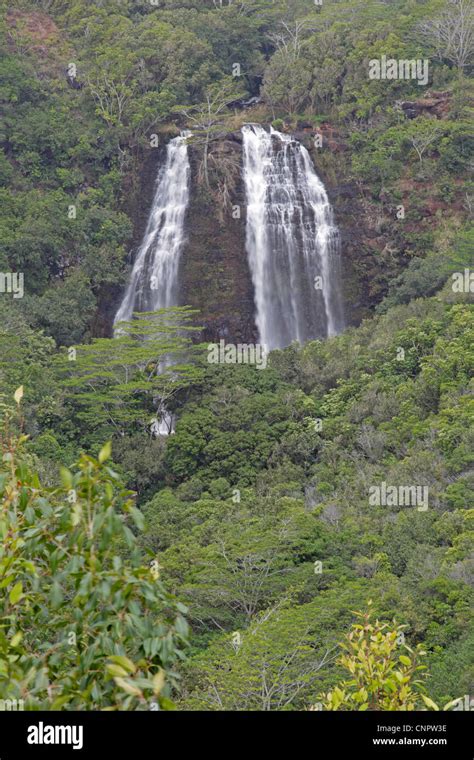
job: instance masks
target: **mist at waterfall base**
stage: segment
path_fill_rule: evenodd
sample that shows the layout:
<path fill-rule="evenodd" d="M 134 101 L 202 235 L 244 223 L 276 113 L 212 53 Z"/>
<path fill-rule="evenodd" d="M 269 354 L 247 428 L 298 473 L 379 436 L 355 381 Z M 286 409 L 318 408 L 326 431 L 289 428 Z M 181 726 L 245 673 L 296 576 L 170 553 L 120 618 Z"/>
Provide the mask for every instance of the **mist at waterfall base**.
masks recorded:
<path fill-rule="evenodd" d="M 302 344 L 310 340 L 335 335 L 343 329 L 343 316 L 339 286 L 339 237 L 326 191 L 315 171 L 308 150 L 296 140 L 271 128 L 267 130 L 258 125 L 245 125 L 243 129 L 243 177 L 247 201 L 246 248 L 253 284 L 259 341 L 267 351 L 288 346 L 295 340 Z M 179 264 L 185 240 L 185 221 L 190 198 L 190 166 L 188 150 L 188 131 L 168 143 L 164 165 L 159 169 L 154 197 L 144 236 L 136 257 L 125 293 L 115 317 L 114 324 L 131 319 L 134 312 L 154 311 L 179 304 Z M 154 435 L 168 435 L 174 431 L 174 416 L 165 408 L 162 399 L 156 398 L 157 414 L 151 428 Z M 162 372 L 172 364 L 165 356 L 159 366 Z M 321 288 L 315 288 L 316 278 L 320 278 Z"/>
<path fill-rule="evenodd" d="M 304 344 L 307 340 L 330 337 L 343 329 L 343 313 L 339 288 L 340 246 L 338 231 L 334 224 L 332 211 L 325 188 L 316 173 L 307 149 L 290 136 L 252 124 L 243 127 L 243 170 L 247 207 L 246 247 L 255 294 L 256 320 L 260 342 L 269 350 L 286 347 L 294 341 Z"/>
<path fill-rule="evenodd" d="M 185 238 L 185 218 L 190 196 L 190 168 L 187 139 L 190 133 L 185 132 L 168 143 L 164 165 L 160 168 L 156 182 L 156 188 L 144 236 L 136 257 L 126 290 L 114 320 L 114 325 L 131 319 L 134 312 L 154 311 L 164 308 L 178 305 L 179 293 L 178 279 L 180 258 Z M 158 398 L 156 419 L 151 426 L 153 435 L 168 435 L 174 432 L 174 417 L 165 407 L 162 400 Z M 160 364 L 160 371 L 164 371 L 172 362 L 164 356 Z"/>

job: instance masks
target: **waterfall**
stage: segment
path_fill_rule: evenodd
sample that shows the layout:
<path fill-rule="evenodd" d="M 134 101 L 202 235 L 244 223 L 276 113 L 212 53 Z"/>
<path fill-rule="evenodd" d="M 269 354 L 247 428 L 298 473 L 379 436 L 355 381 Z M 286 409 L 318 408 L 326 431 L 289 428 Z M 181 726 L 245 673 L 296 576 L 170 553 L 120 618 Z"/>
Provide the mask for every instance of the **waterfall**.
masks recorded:
<path fill-rule="evenodd" d="M 308 151 L 296 140 L 271 128 L 269 132 L 259 125 L 245 125 L 243 130 L 244 180 L 247 204 L 246 248 L 255 291 L 256 319 L 260 342 L 269 350 L 285 347 L 295 340 L 302 344 L 308 340 L 336 335 L 344 327 L 339 289 L 339 240 L 338 231 L 334 224 L 332 210 L 324 186 L 316 174 Z"/>
<path fill-rule="evenodd" d="M 155 193 L 144 236 L 136 257 L 127 287 L 121 303 L 115 317 L 114 323 L 131 319 L 133 312 L 152 311 L 171 306 L 178 305 L 178 276 L 180 256 L 185 236 L 184 222 L 189 199 L 190 169 L 187 142 L 188 133 L 184 132 L 182 135 L 170 141 L 167 146 L 166 160 L 158 174 Z"/>
<path fill-rule="evenodd" d="M 155 193 L 144 236 L 136 257 L 126 290 L 114 320 L 114 324 L 132 319 L 133 312 L 155 311 L 164 308 L 178 305 L 178 280 L 180 256 L 185 239 L 185 217 L 189 201 L 190 169 L 187 141 L 190 132 L 183 132 L 180 136 L 170 141 L 167 146 L 166 159 L 157 176 Z M 157 399 L 157 418 L 151 425 L 154 435 L 168 435 L 174 431 L 174 417 L 165 407 L 161 399 Z M 160 365 L 161 371 L 171 364 L 165 356 Z"/>

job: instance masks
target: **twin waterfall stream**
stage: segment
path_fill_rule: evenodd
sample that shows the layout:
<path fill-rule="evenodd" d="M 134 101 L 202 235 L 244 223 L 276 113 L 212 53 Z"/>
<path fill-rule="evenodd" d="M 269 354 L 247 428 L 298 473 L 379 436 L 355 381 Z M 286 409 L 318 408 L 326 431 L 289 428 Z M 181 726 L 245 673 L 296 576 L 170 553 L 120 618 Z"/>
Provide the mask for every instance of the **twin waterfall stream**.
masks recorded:
<path fill-rule="evenodd" d="M 155 193 L 144 236 L 136 257 L 127 288 L 115 317 L 114 323 L 131 319 L 134 312 L 153 311 L 178 304 L 178 274 L 180 257 L 185 237 L 185 218 L 190 196 L 190 167 L 188 155 L 187 134 L 183 134 L 168 143 L 166 159 L 158 174 Z"/>
<path fill-rule="evenodd" d="M 252 124 L 243 127 L 243 177 L 247 204 L 246 251 L 253 284 L 259 342 L 268 350 L 285 347 L 295 340 L 302 344 L 312 339 L 329 337 L 342 331 L 343 321 L 339 269 L 339 237 L 326 191 L 316 173 L 307 149 L 289 135 Z M 186 237 L 186 214 L 190 197 L 191 174 L 187 141 L 190 133 L 184 133 L 168 143 L 165 162 L 158 172 L 155 193 L 144 236 L 136 256 L 127 287 L 113 323 L 132 319 L 133 312 L 152 311 L 179 304 L 179 264 Z M 159 408 L 154 432 L 165 436 L 174 430 L 171 415 L 163 408 Z"/>
<path fill-rule="evenodd" d="M 144 236 L 136 257 L 126 290 L 114 320 L 114 324 L 131 319 L 134 312 L 154 311 L 167 307 L 178 305 L 179 293 L 178 285 L 179 263 L 185 237 L 185 217 L 189 202 L 190 174 L 187 140 L 188 132 L 168 142 L 165 164 L 160 168 L 156 182 L 156 189 Z M 168 435 L 174 431 L 174 416 L 167 410 L 162 401 L 158 399 L 156 420 L 152 424 L 152 432 L 156 435 Z M 161 372 L 169 365 L 169 361 L 165 356 L 161 364 Z"/>
<path fill-rule="evenodd" d="M 333 336 L 342 329 L 342 317 L 339 292 L 339 242 L 338 231 L 333 222 L 332 211 L 324 186 L 317 176 L 307 150 L 297 141 L 272 129 L 268 133 L 262 126 L 251 125 L 243 127 L 243 168 L 247 205 L 246 247 L 254 288 L 256 308 L 256 319 L 260 342 L 269 350 L 285 347 L 295 340 L 302 344 L 311 339 Z"/>

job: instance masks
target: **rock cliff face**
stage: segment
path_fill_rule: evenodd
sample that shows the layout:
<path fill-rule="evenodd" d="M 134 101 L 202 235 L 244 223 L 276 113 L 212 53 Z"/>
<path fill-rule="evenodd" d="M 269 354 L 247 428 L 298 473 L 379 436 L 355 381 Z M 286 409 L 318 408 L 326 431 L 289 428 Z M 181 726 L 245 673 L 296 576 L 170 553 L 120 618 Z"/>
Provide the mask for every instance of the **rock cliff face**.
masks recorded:
<path fill-rule="evenodd" d="M 240 132 L 234 132 L 213 143 L 209 163 L 210 191 L 203 180 L 202 151 L 200 146 L 190 146 L 191 180 L 191 198 L 186 220 L 186 242 L 181 256 L 180 271 L 180 303 L 189 305 L 199 310 L 197 323 L 203 326 L 202 340 L 212 342 L 223 338 L 230 342 L 255 342 L 257 338 L 253 289 L 245 245 L 246 207 L 242 175 L 242 138 Z M 323 124 L 320 129 L 323 139 L 323 149 L 315 148 L 315 127 L 302 123 L 293 134 L 309 149 L 317 173 L 325 185 L 341 236 L 342 286 L 346 324 L 356 324 L 366 317 L 383 295 L 387 261 L 393 255 L 393 243 L 390 232 L 379 230 L 377 217 L 363 190 L 347 178 L 350 154 L 347 146 L 329 125 Z M 128 211 L 133 216 L 135 229 L 131 247 L 131 260 L 135 254 L 146 225 L 159 163 L 164 157 L 164 147 L 147 155 L 142 165 L 139 190 L 128 203 Z M 105 320 L 113 319 L 113 308 Z M 120 298 L 114 297 L 115 306 Z"/>
<path fill-rule="evenodd" d="M 448 115 L 451 105 L 451 95 L 449 91 L 437 92 L 432 91 L 429 96 L 412 101 L 399 101 L 398 104 L 406 116 L 411 119 L 416 118 L 421 115 L 435 116 L 442 119 Z"/>
<path fill-rule="evenodd" d="M 223 338 L 230 342 L 255 342 L 257 338 L 255 324 L 253 290 L 245 246 L 245 199 L 241 171 L 241 154 L 242 150 L 240 133 L 232 133 L 213 147 L 210 161 L 211 193 L 207 190 L 201 176 L 202 155 L 199 147 L 191 147 L 190 158 L 192 173 L 191 200 L 187 218 L 187 240 L 181 258 L 180 279 L 182 304 L 188 304 L 200 310 L 198 321 L 203 327 L 203 340 L 212 342 Z"/>

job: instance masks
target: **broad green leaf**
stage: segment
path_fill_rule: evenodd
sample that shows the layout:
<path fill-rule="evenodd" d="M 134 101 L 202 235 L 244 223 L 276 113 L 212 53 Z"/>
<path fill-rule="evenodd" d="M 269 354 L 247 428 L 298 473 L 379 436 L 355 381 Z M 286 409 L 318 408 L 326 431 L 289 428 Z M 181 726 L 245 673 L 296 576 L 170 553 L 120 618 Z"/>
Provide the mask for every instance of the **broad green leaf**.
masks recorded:
<path fill-rule="evenodd" d="M 14 605 L 23 597 L 23 590 L 22 581 L 18 581 L 13 587 L 10 591 L 9 596 L 10 603 Z"/>
<path fill-rule="evenodd" d="M 112 449 L 112 445 L 110 441 L 106 443 L 105 443 L 100 452 L 98 458 L 99 463 L 103 463 L 108 459 L 110 458 Z"/>
<path fill-rule="evenodd" d="M 421 697 L 428 708 L 435 711 L 439 711 L 439 707 L 437 706 L 435 702 L 425 695 L 421 693 Z"/>
<path fill-rule="evenodd" d="M 106 667 L 107 671 L 114 677 L 125 677 L 129 675 L 129 672 L 125 669 L 118 665 L 113 663 L 108 663 Z"/>
<path fill-rule="evenodd" d="M 129 673 L 131 674 L 136 671 L 136 667 L 134 663 L 128 658 L 124 656 L 114 655 L 109 657 L 109 660 L 123 668 Z"/>
<path fill-rule="evenodd" d="M 117 685 L 121 687 L 125 691 L 130 694 L 134 696 L 141 696 L 141 691 L 131 683 L 123 678 L 119 677 L 115 677 L 114 679 Z"/>

